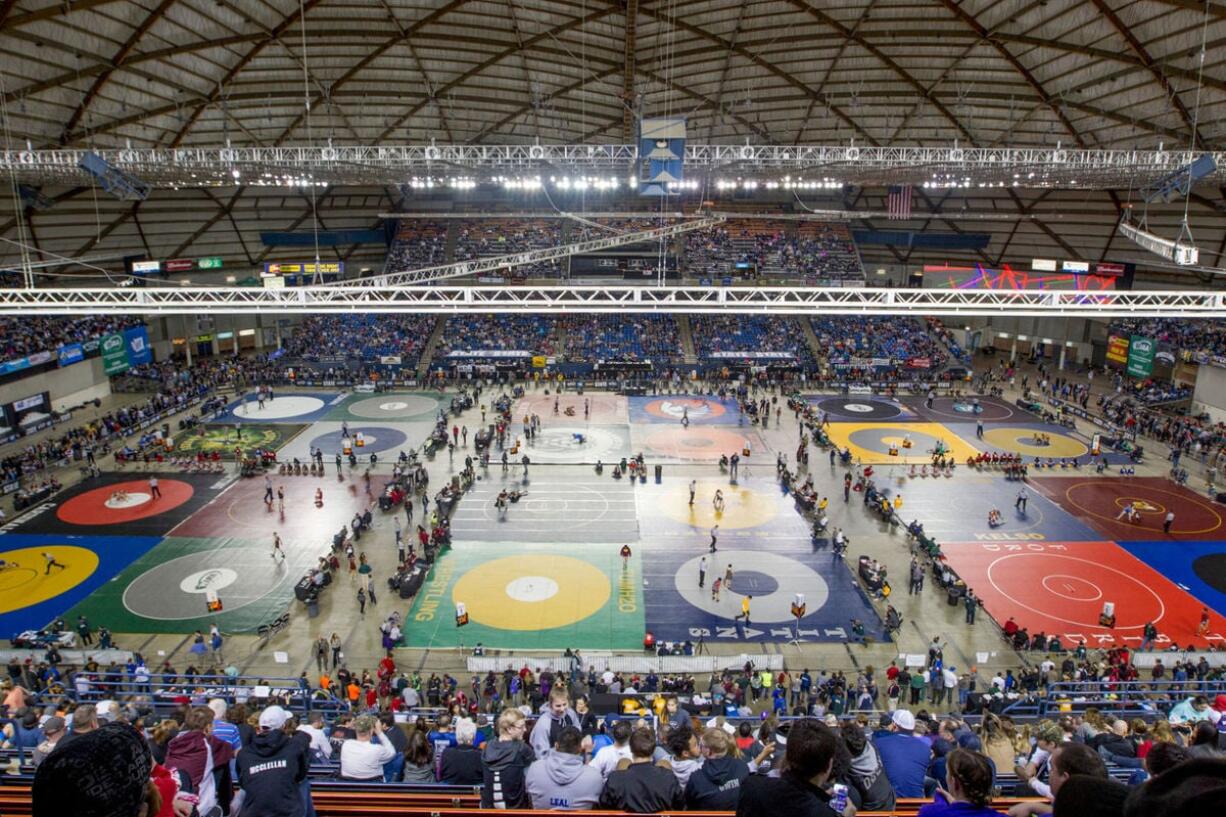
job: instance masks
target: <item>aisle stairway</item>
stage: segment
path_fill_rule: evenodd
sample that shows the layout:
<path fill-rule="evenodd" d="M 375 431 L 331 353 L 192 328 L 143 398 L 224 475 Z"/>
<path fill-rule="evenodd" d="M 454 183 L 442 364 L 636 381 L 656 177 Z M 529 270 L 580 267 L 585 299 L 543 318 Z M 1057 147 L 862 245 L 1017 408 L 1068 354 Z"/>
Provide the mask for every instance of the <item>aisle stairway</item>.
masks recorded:
<path fill-rule="evenodd" d="M 417 365 L 416 374 L 418 381 L 423 381 L 429 370 L 430 364 L 441 341 L 446 320 L 445 316 L 436 317 L 433 329 Z"/>
<path fill-rule="evenodd" d="M 687 315 L 677 315 L 676 320 L 685 364 L 692 366 L 697 364 L 697 356 L 693 340 L 690 323 Z"/>
<path fill-rule="evenodd" d="M 799 318 L 802 331 L 805 341 L 818 361 L 825 361 L 826 357 L 826 350 L 822 348 L 821 344 L 812 326 L 812 322 L 806 317 Z"/>

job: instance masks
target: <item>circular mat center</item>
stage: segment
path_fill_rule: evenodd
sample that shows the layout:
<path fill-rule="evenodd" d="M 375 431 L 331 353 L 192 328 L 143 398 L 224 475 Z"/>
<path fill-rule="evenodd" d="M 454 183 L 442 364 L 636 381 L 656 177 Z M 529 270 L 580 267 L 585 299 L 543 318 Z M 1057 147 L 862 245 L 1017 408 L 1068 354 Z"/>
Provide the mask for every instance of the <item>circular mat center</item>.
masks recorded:
<path fill-rule="evenodd" d="M 262 409 L 255 400 L 251 400 L 236 408 L 235 413 L 245 417 L 255 417 L 261 419 L 280 419 L 300 416 L 320 410 L 324 405 L 324 401 L 318 398 L 303 396 L 291 396 L 287 395 L 265 402 Z"/>
<path fill-rule="evenodd" d="M 506 595 L 515 601 L 528 603 L 543 602 L 555 596 L 559 591 L 559 584 L 551 578 L 539 576 L 524 576 L 515 579 L 506 585 Z"/>
<path fill-rule="evenodd" d="M 847 403 L 842 406 L 843 410 L 856 413 L 873 413 L 873 407 L 868 405 L 857 403 Z"/>
<path fill-rule="evenodd" d="M 1065 574 L 1048 574 L 1042 581 L 1042 586 L 1054 595 L 1073 601 L 1084 602 L 1091 602 L 1102 598 L 1102 591 L 1097 585 L 1083 578 Z"/>
<path fill-rule="evenodd" d="M 112 494 L 104 503 L 105 507 L 112 509 L 122 509 L 135 507 L 151 500 L 151 494 L 137 492 L 124 495 Z"/>
<path fill-rule="evenodd" d="M 27 567 L 19 567 L 13 567 L 0 571 L 0 592 L 7 592 L 12 591 L 38 578 L 39 573 L 35 570 Z"/>
<path fill-rule="evenodd" d="M 344 408 L 350 415 L 371 419 L 405 419 L 432 412 L 439 403 L 432 397 L 417 395 L 385 395 L 385 396 L 365 398 L 346 404 Z"/>
<path fill-rule="evenodd" d="M 1222 593 L 1226 593 L 1226 553 L 1216 553 L 1201 556 L 1194 560 L 1192 564 L 1193 571 L 1201 580 L 1214 589 Z"/>
<path fill-rule="evenodd" d="M 733 587 L 738 594 L 756 596 L 766 595 L 774 592 L 779 588 L 779 583 L 774 577 L 762 572 L 750 570 L 744 570 L 734 573 Z"/>
<path fill-rule="evenodd" d="M 384 411 L 398 411 L 407 408 L 408 404 L 401 401 L 391 401 L 378 404 L 378 408 Z"/>
<path fill-rule="evenodd" d="M 1114 501 L 1118 508 L 1133 507 L 1140 513 L 1165 513 L 1165 507 L 1146 500 L 1133 497 L 1119 497 Z"/>
<path fill-rule="evenodd" d="M 180 589 L 185 593 L 202 594 L 212 591 L 216 592 L 231 585 L 238 579 L 238 575 L 235 571 L 228 568 L 213 568 L 189 574 L 180 583 Z"/>

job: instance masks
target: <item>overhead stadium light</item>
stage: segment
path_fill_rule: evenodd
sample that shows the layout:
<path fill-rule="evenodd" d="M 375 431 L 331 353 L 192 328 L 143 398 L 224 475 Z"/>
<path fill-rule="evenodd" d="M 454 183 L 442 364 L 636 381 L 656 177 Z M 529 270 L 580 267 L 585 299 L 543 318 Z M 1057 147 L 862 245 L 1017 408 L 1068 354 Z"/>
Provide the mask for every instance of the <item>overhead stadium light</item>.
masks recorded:
<path fill-rule="evenodd" d="M 1119 229 L 1122 234 L 1145 249 L 1178 265 L 1184 266 L 1197 264 L 1199 260 L 1199 251 L 1196 246 L 1166 239 L 1146 231 L 1128 221 L 1126 217 L 1119 224 Z"/>

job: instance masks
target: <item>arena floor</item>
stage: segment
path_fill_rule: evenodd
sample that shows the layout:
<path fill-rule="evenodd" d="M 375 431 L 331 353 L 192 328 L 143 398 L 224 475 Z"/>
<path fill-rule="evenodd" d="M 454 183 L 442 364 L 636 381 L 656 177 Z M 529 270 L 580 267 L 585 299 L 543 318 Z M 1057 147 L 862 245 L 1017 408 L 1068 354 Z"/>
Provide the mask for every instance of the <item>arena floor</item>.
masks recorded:
<path fill-rule="evenodd" d="M 453 548 L 441 558 L 416 598 L 405 603 L 382 590 L 396 558 L 391 515 L 375 511 L 375 530 L 360 541 L 381 592 L 365 618 L 399 611 L 407 618 L 406 647 L 637 650 L 646 631 L 663 640 L 721 644 L 846 642 L 853 619 L 862 622 L 869 640 L 882 640 L 881 602 L 870 602 L 851 568 L 863 553 L 888 564 L 896 605 L 926 626 L 938 626 L 905 595 L 907 551 L 902 530 L 865 512 L 858 492 L 843 500 L 843 467 L 814 447 L 807 472 L 830 502 L 829 521 L 850 537 L 847 561 L 832 557 L 825 539 L 813 544 L 808 523 L 774 479 L 777 452 L 794 462 L 799 430 L 790 413 L 763 429 L 742 417 L 734 402 L 688 395 L 644 397 L 531 393 L 514 404 L 512 438 L 532 463 L 503 470 L 496 459 L 454 511 Z M 229 463 L 224 474 L 187 474 L 159 464 L 160 499 L 149 496 L 148 471 L 109 471 L 11 519 L 0 542 L 0 557 L 19 563 L 0 575 L 0 631 L 15 632 L 80 614 L 117 632 L 186 635 L 215 621 L 228 633 L 248 633 L 295 606 L 293 585 L 329 548 L 332 534 L 371 503 L 361 477 L 369 453 L 377 453 L 376 492 L 399 450 L 421 445 L 442 402 L 436 394 L 285 392 L 263 406 L 237 399 L 215 422 L 179 435 L 179 450 L 231 453 L 238 427 L 245 443 L 277 448 L 283 461 L 322 447 L 328 472 L 322 477 L 272 476 L 286 494 L 286 512 L 265 505 L 263 479 L 239 479 Z M 1032 631 L 1059 632 L 1069 640 L 1132 642 L 1149 619 L 1174 643 L 1208 643 L 1194 634 L 1203 604 L 1215 610 L 1208 640 L 1226 631 L 1226 557 L 1221 506 L 1158 477 L 1098 476 L 1087 466 L 1031 471 L 1025 512 L 1016 504 L 1019 483 L 961 463 L 981 451 L 1085 459 L 1089 440 L 999 400 L 933 402 L 810 395 L 808 400 L 829 414 L 831 438 L 851 450 L 890 497 L 901 496 L 903 521 L 919 519 L 998 621 L 1012 616 Z M 343 572 L 325 593 L 329 622 L 359 618 L 354 594 L 363 578 Z M 363 437 L 358 470 L 334 469 L 343 429 Z M 646 481 L 613 480 L 612 464 L 641 451 L 650 466 Z M 432 492 L 461 467 L 470 447 L 431 461 Z M 921 475 L 938 442 L 960 462 L 952 476 Z M 720 455 L 746 451 L 735 482 L 715 465 Z M 526 495 L 501 514 L 493 506 L 498 491 L 514 487 Z M 1103 601 L 1116 601 L 1118 621 L 1113 631 L 1096 624 Z M 522 418 L 539 414 L 543 429 L 533 441 L 522 439 Z M 804 593 L 807 611 L 797 627 L 790 609 L 795 593 Z M 475 432 L 481 420 L 476 407 L 454 422 Z M 206 591 L 218 592 L 224 609 L 215 615 L 204 608 Z M 1137 522 L 1116 520 L 1120 506 L 1138 502 Z M 44 574 L 42 552 L 50 552 L 67 567 Z M 710 587 L 731 568 L 734 581 L 715 598 Z M 285 541 L 286 561 L 271 558 L 274 532 Z M 455 627 L 456 601 L 469 609 L 469 626 Z M 737 621 L 744 595 L 752 596 L 750 620 Z M 1000 509 L 1004 524 L 989 529 L 986 514 Z M 1169 535 L 1161 527 L 1168 508 L 1177 514 Z M 322 508 L 312 502 L 317 487 L 325 492 Z M 717 489 L 725 500 L 721 511 L 712 504 Z"/>

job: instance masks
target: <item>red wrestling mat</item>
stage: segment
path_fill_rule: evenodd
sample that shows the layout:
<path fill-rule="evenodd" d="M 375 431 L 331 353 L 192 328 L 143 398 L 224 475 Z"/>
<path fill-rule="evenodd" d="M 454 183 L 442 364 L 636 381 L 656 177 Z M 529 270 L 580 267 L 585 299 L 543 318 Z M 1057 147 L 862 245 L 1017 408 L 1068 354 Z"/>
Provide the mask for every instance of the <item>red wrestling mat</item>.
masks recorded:
<path fill-rule="evenodd" d="M 564 420 L 568 422 L 583 421 L 598 424 L 625 424 L 628 418 L 627 399 L 621 396 L 605 394 L 595 394 L 581 395 L 571 391 L 558 395 L 539 392 L 530 393 L 515 403 L 512 412 L 512 420 L 518 430 L 526 413 L 540 415 L 543 425 Z M 555 398 L 559 409 L 558 415 L 554 415 Z M 589 411 L 586 417 L 584 411 L 585 402 Z M 572 414 L 566 415 L 567 408 L 572 410 Z"/>
<path fill-rule="evenodd" d="M 362 479 L 350 477 L 339 483 L 332 473 L 325 478 L 271 474 L 274 493 L 279 486 L 285 490 L 285 510 L 282 514 L 275 498 L 271 509 L 264 503 L 264 483 L 262 477 L 240 480 L 176 529 L 176 535 L 220 538 L 231 537 L 271 541 L 272 532 L 280 532 L 287 541 L 300 540 L 330 543 L 333 534 L 351 521 L 355 513 L 361 513 L 371 506 L 374 499 L 366 495 Z M 324 493 L 323 507 L 316 507 L 313 494 L 318 486 Z M 372 478 L 372 490 L 376 495 L 385 479 Z M 374 504 L 373 517 L 380 518 L 385 515 Z M 420 502 L 415 502 L 416 518 L 420 518 Z M 397 510 L 403 522 L 403 509 Z"/>
<path fill-rule="evenodd" d="M 945 545 L 944 552 L 950 566 L 982 600 L 985 610 L 1001 625 L 1010 617 L 1031 633 L 1059 634 L 1067 647 L 1084 638 L 1088 645 L 1117 643 L 1138 645 L 1145 623 L 1152 620 L 1162 634 L 1181 646 L 1194 642 L 1198 648 L 1220 640 L 1226 629 L 1226 618 L 1212 613 L 1208 639 L 1195 637 L 1203 605 L 1163 576 L 1112 542 L 1043 543 L 984 543 Z M 1105 601 L 1115 602 L 1116 624 L 1112 629 L 1097 623 Z"/>
<path fill-rule="evenodd" d="M 1060 506 L 1103 533 L 1104 537 L 1118 541 L 1146 541 L 1164 538 L 1198 540 L 1219 538 L 1226 530 L 1221 512 L 1208 501 L 1189 490 L 1162 478 L 1112 477 L 1032 477 L 1029 481 Z M 1139 519 L 1133 522 L 1118 518 L 1123 507 L 1139 502 Z M 1163 533 L 1163 523 L 1168 510 L 1176 513 L 1170 534 Z"/>
<path fill-rule="evenodd" d="M 70 524 L 86 526 L 112 525 L 125 523 L 158 515 L 182 505 L 192 498 L 195 489 L 190 484 L 174 479 L 159 478 L 160 498 L 152 498 L 147 480 L 138 480 L 115 483 L 79 494 L 63 503 L 57 510 L 57 517 L 62 521 Z"/>
<path fill-rule="evenodd" d="M 661 428 L 644 434 L 636 427 L 634 439 L 636 444 L 653 454 L 684 460 L 693 460 L 716 463 L 722 455 L 742 454 L 747 445 L 761 456 L 765 456 L 765 447 L 756 433 L 725 430 L 717 427 L 663 428 L 656 426 L 642 426 L 646 429 Z M 742 456 L 742 464 L 746 466 L 753 464 Z"/>

